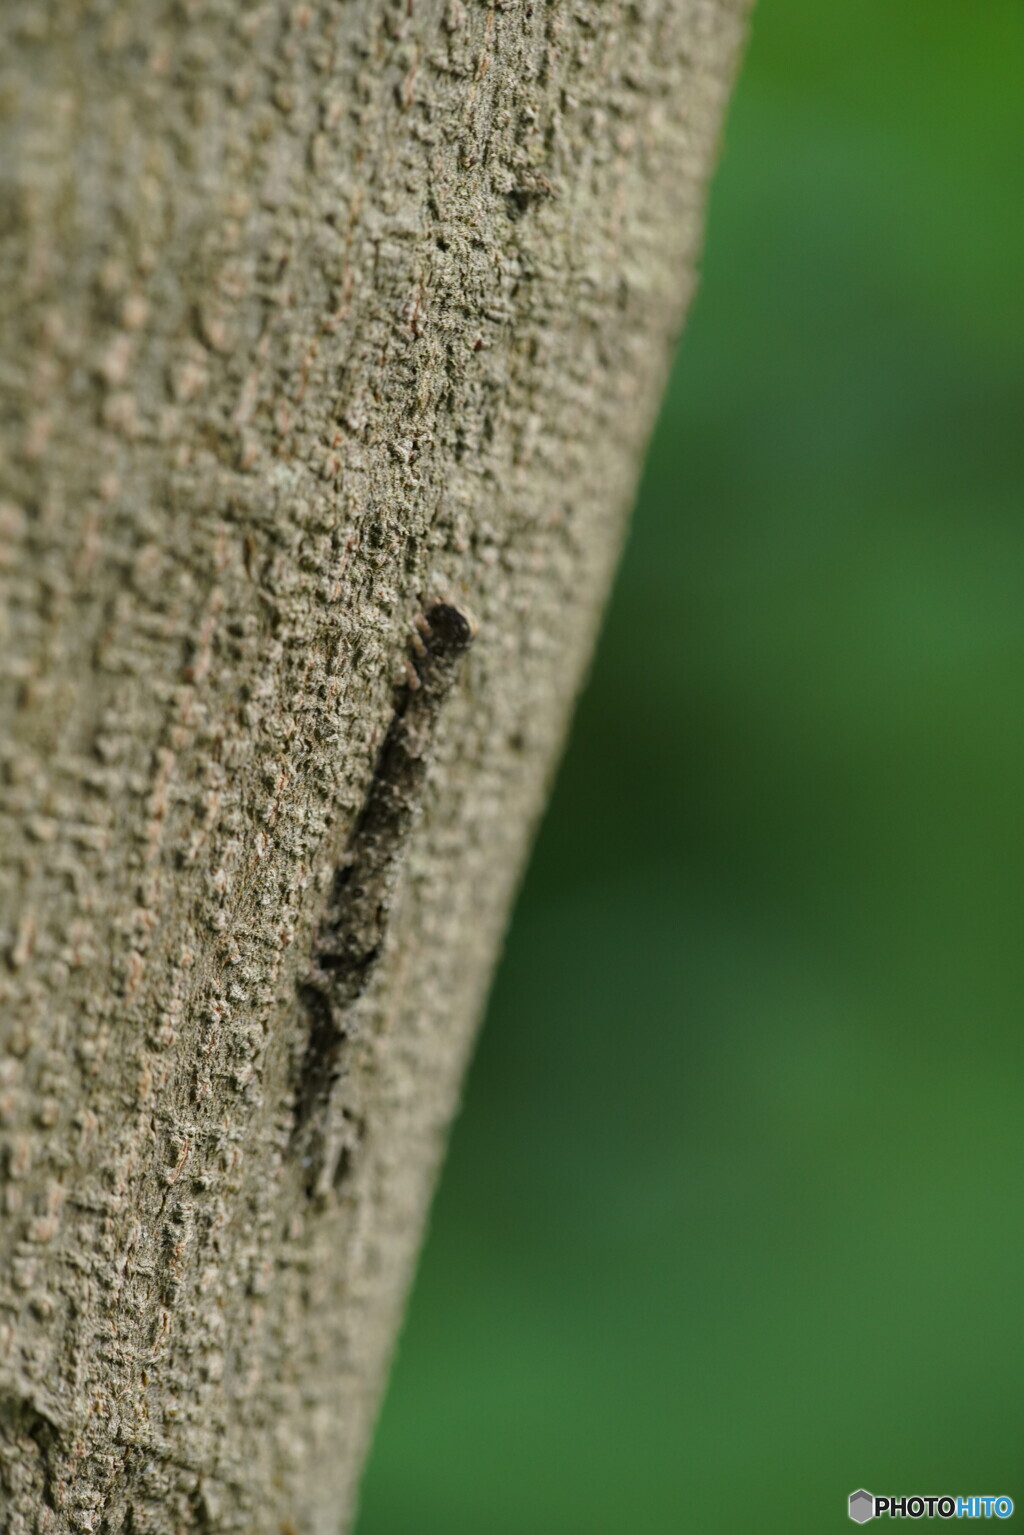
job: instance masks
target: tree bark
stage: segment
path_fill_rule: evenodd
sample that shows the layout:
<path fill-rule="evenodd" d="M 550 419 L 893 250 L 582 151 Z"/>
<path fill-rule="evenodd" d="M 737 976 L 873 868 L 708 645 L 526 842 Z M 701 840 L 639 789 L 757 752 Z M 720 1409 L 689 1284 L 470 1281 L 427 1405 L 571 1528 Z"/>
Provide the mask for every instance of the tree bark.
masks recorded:
<path fill-rule="evenodd" d="M 743 33 L 744 0 L 266 0 L 6 0 L 0 18 L 2 402 L 0 852 L 2 1227 L 0 1248 L 0 1528 L 7 1532 L 335 1531 L 350 1524 L 355 1489 L 457 1087 L 522 861 L 589 652 L 677 328 L 693 283 L 707 179 Z M 356 863 L 381 881 L 373 964 L 319 1025 L 327 916 Z M 364 855 L 391 727 L 407 705 L 408 790 L 385 857 Z M 436 606 L 475 619 L 477 638 L 443 687 L 422 667 Z M 316 1110 L 321 1162 L 314 1166 L 296 1119 Z"/>

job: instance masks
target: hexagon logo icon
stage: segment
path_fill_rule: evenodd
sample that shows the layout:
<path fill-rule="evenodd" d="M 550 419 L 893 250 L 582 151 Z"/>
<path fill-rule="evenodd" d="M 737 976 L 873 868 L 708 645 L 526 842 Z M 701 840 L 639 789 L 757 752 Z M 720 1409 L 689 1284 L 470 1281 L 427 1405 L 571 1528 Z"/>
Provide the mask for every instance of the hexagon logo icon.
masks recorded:
<path fill-rule="evenodd" d="M 874 1517 L 874 1496 L 863 1488 L 849 1495 L 849 1517 L 855 1522 L 861 1524 Z"/>

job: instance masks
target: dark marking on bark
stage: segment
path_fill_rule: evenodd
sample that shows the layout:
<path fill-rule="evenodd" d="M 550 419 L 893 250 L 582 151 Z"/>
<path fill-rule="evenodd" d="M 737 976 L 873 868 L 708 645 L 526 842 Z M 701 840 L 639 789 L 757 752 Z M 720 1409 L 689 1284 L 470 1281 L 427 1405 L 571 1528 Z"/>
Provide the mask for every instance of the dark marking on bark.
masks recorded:
<path fill-rule="evenodd" d="M 476 635 L 472 621 L 454 605 L 440 601 L 417 619 L 405 685 L 401 687 L 366 797 L 335 875 L 327 909 L 314 943 L 310 968 L 298 988 L 299 998 L 310 1025 L 297 1088 L 291 1146 L 302 1164 L 305 1190 L 310 1198 L 342 1186 L 363 1132 L 361 1121 L 332 1102 L 343 1064 L 343 1047 L 349 1031 L 349 1011 L 368 985 L 383 949 L 397 875 L 420 804 L 437 720 L 454 683 L 459 662 Z"/>

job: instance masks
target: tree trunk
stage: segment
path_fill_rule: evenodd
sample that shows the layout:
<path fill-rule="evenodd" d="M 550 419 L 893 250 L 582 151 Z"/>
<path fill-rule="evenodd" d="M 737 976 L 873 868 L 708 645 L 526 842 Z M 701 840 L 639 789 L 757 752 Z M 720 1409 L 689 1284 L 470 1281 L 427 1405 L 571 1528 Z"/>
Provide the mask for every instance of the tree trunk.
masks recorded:
<path fill-rule="evenodd" d="M 0 1309 L 0 1482 L 4 1531 L 333 1531 L 346 1527 L 446 1129 L 514 888 L 591 645 L 675 334 L 693 281 L 705 187 L 743 32 L 744 0 L 308 0 L 48 0 L 5 0 L 0 25 L 3 161 L 0 579 L 3 583 L 0 773 L 0 1122 L 4 1142 Z"/>

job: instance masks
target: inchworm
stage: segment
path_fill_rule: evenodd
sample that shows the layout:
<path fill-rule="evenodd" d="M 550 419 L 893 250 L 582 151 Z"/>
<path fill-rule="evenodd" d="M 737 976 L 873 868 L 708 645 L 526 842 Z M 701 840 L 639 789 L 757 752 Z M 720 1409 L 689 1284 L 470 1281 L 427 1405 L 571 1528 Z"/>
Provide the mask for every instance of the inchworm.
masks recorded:
<path fill-rule="evenodd" d="M 333 1090 L 340 1074 L 350 1008 L 367 987 L 383 948 L 397 874 L 421 800 L 437 719 L 452 688 L 459 663 L 476 634 L 472 621 L 452 604 L 439 601 L 418 618 L 406 683 L 400 690 L 369 789 L 334 878 L 326 913 L 314 943 L 310 968 L 299 987 L 300 999 L 311 1023 L 296 1094 L 292 1146 L 302 1163 L 306 1190 L 311 1197 L 343 1179 L 351 1150 L 343 1130 L 333 1158 L 328 1144 Z"/>

